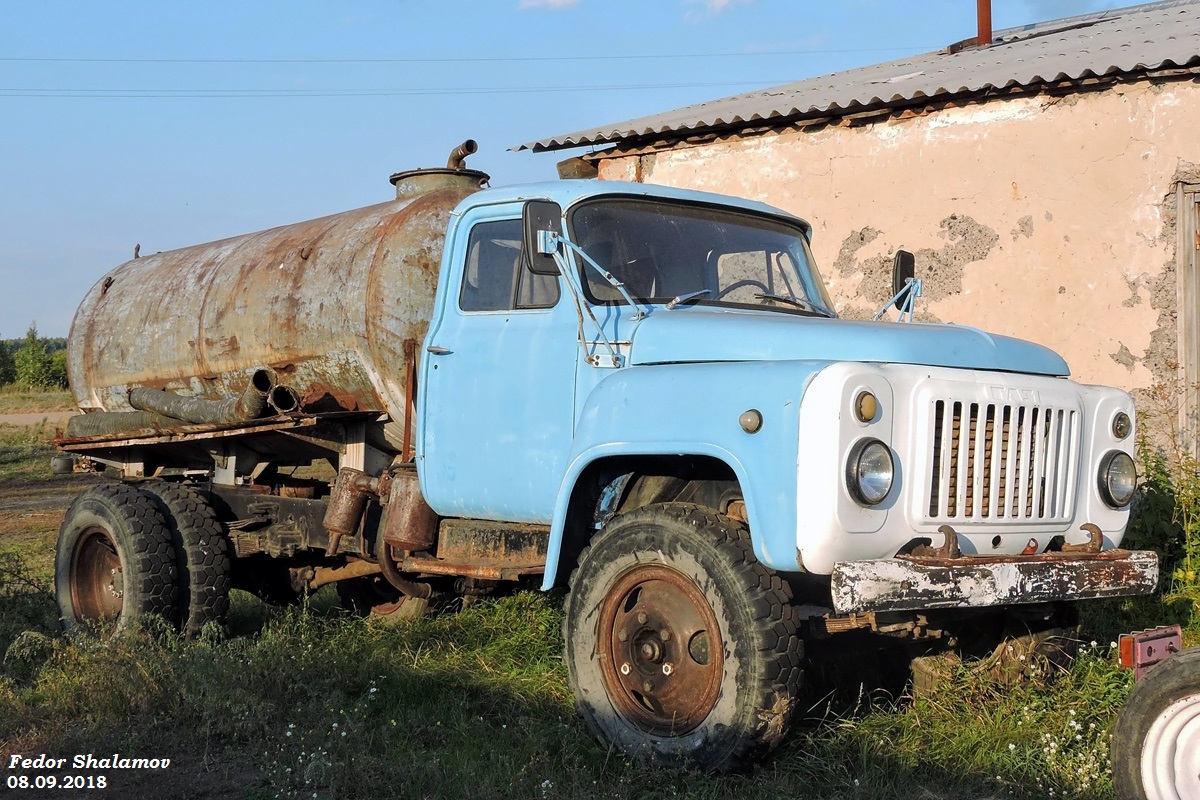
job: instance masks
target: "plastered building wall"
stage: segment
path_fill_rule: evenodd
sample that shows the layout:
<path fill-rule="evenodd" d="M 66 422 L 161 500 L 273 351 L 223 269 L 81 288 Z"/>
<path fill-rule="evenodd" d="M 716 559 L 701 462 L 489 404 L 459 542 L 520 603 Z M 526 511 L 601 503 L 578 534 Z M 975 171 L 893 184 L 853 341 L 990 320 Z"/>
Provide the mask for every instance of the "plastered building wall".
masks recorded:
<path fill-rule="evenodd" d="M 601 162 L 599 177 L 689 187 L 760 199 L 808 219 L 814 226 L 813 250 L 842 317 L 868 318 L 890 295 L 891 257 L 899 247 L 915 252 L 918 277 L 926 279 L 917 319 L 964 324 L 1045 344 L 1064 354 L 1076 379 L 1137 390 L 1172 379 L 1178 362 L 1175 206 L 1174 182 L 1200 177 L 1200 86 L 1181 82 L 1161 84 L 1141 83 L 1063 97 L 1026 97 L 940 110 L 912 118 L 802 132 L 784 132 Z"/>

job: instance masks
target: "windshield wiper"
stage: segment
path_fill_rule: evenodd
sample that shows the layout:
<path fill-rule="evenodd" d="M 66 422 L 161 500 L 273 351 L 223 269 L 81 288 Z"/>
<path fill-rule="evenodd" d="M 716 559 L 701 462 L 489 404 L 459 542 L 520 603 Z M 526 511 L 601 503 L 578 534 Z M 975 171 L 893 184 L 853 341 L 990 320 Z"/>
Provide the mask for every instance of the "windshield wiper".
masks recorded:
<path fill-rule="evenodd" d="M 791 295 L 782 295 L 770 293 L 759 293 L 754 295 L 755 298 L 779 301 L 785 303 L 792 305 L 810 313 L 827 318 L 831 318 L 830 314 L 824 310 L 817 307 L 808 301 Z"/>
<path fill-rule="evenodd" d="M 704 289 L 676 296 L 666 304 L 665 308 L 669 310 L 673 309 L 696 298 L 712 293 L 710 289 Z"/>

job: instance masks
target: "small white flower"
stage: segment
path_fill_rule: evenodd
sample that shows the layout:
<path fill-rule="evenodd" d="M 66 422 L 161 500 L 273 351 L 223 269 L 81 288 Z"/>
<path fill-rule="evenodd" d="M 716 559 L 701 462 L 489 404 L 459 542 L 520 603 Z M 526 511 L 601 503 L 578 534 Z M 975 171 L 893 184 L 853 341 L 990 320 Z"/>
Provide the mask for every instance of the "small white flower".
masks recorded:
<path fill-rule="evenodd" d="M 1008 748 L 1010 751 L 1014 751 L 1016 749 L 1016 745 L 1013 743 L 1009 743 Z"/>

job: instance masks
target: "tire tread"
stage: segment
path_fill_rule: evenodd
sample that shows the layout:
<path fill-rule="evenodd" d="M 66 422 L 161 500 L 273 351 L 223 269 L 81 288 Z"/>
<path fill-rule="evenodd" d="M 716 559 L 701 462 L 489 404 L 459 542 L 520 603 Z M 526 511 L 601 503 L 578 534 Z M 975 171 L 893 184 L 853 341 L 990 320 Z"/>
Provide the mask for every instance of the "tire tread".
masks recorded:
<path fill-rule="evenodd" d="M 197 636 L 207 622 L 223 623 L 228 613 L 231 582 L 230 542 L 211 505 L 201 493 L 190 486 L 162 481 L 154 481 L 141 485 L 142 491 L 156 503 L 166 519 L 175 546 L 180 599 L 178 606 L 178 627 L 186 636 Z"/>

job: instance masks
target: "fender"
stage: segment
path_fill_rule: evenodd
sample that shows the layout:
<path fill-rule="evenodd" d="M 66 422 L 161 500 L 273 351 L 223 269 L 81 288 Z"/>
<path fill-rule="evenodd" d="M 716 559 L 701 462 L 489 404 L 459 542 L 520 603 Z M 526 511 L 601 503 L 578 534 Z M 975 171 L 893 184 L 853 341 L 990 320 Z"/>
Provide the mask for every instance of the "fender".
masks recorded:
<path fill-rule="evenodd" d="M 755 555 L 767 567 L 784 572 L 797 572 L 795 483 L 799 452 L 799 408 L 811 377 L 830 363 L 822 361 L 767 361 L 633 366 L 617 370 L 597 384 L 582 403 L 566 471 L 559 488 L 553 516 L 543 589 L 555 584 L 570 498 L 581 473 L 597 460 L 613 456 L 686 455 L 713 457 L 728 465 L 740 482 L 746 503 Z M 751 408 L 761 412 L 763 425 L 755 434 L 745 432 L 738 423 L 740 415 Z"/>

